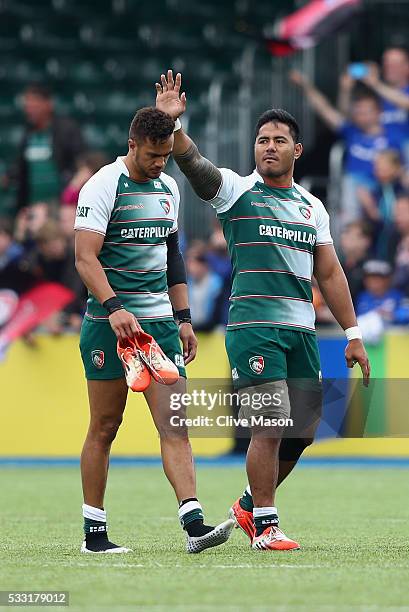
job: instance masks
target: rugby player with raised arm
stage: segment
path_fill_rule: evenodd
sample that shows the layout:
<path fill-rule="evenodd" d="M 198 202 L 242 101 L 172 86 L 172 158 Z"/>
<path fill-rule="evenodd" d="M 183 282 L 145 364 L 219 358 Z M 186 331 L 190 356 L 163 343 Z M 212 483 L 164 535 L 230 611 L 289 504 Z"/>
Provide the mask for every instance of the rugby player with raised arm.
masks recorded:
<path fill-rule="evenodd" d="M 305 448 L 312 442 L 320 417 L 322 401 L 321 372 L 316 336 L 311 280 L 314 274 L 328 306 L 347 336 L 345 355 L 348 368 L 359 362 L 366 385 L 369 379 L 370 367 L 356 318 L 347 282 L 334 249 L 329 227 L 329 216 L 321 201 L 293 181 L 294 162 L 300 158 L 303 149 L 296 120 L 283 109 L 268 110 L 259 118 L 255 131 L 255 170 L 248 176 L 240 176 L 232 170 L 217 167 L 201 155 L 192 139 L 184 131 L 179 120 L 186 108 L 186 94 L 181 92 L 181 75 L 169 70 L 156 85 L 156 107 L 171 116 L 176 122 L 173 152 L 174 159 L 200 198 L 214 207 L 223 229 L 233 266 L 233 281 L 226 337 L 226 347 L 232 371 L 232 378 L 241 398 L 240 416 L 252 425 L 252 435 L 247 455 L 247 473 L 249 485 L 231 509 L 231 514 L 249 537 L 253 548 L 260 550 L 286 550 L 299 548 L 299 544 L 285 535 L 280 528 L 275 498 L 276 488 L 292 470 Z M 243 402 L 244 396 L 252 398 L 257 391 L 272 399 L 261 409 L 256 410 L 250 401 Z M 293 427 L 288 420 L 291 414 Z"/>

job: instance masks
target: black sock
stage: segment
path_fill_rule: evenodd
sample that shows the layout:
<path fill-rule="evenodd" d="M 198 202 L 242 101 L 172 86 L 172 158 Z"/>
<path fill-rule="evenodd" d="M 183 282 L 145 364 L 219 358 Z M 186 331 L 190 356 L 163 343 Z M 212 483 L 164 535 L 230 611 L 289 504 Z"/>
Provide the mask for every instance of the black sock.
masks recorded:
<path fill-rule="evenodd" d="M 89 533 L 85 534 L 86 548 L 95 552 L 114 548 L 118 548 L 118 546 L 109 541 L 108 536 L 106 532 L 102 533 Z"/>
<path fill-rule="evenodd" d="M 179 516 L 182 527 L 187 532 L 190 537 L 200 537 L 207 534 L 215 528 L 213 527 L 204 525 L 204 521 L 203 512 L 197 498 L 188 498 L 181 501 L 179 505 Z M 193 502 L 193 506 L 191 510 L 185 513 L 180 513 L 183 506 L 189 502 Z"/>

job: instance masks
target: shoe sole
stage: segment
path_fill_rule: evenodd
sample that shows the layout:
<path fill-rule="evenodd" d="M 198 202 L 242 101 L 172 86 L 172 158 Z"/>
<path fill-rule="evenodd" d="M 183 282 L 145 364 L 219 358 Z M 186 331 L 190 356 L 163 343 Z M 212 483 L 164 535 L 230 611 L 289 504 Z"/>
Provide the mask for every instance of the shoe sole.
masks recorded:
<path fill-rule="evenodd" d="M 204 536 L 198 537 L 187 537 L 187 552 L 192 554 L 199 553 L 206 549 L 220 545 L 226 542 L 229 538 L 234 527 L 234 520 L 229 519 L 214 528 L 215 529 Z"/>
<path fill-rule="evenodd" d="M 91 554 L 123 554 L 133 552 L 132 549 L 127 548 L 125 547 L 121 547 L 109 549 L 98 551 L 94 551 L 87 549 L 84 542 L 81 547 L 80 553 Z"/>

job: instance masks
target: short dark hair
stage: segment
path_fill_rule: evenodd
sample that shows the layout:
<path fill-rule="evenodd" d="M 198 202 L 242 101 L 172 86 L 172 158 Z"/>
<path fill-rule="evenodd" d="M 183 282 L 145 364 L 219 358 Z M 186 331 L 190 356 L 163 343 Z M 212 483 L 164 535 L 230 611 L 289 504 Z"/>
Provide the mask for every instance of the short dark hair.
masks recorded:
<path fill-rule="evenodd" d="M 154 107 L 146 107 L 137 111 L 131 122 L 129 132 L 129 138 L 140 142 L 148 139 L 155 143 L 166 141 L 170 137 L 174 130 L 175 122 L 170 115 Z"/>
<path fill-rule="evenodd" d="M 382 103 L 380 97 L 365 85 L 361 85 L 357 87 L 357 88 L 355 93 L 352 98 L 352 103 L 359 102 L 365 100 L 371 100 L 381 111 Z"/>
<path fill-rule="evenodd" d="M 52 92 L 48 86 L 40 82 L 33 82 L 28 84 L 24 90 L 24 94 L 32 94 L 42 98 L 49 101 L 52 97 Z"/>
<path fill-rule="evenodd" d="M 300 131 L 299 126 L 295 118 L 291 114 L 286 111 L 282 109 L 271 109 L 266 111 L 260 116 L 256 125 L 255 134 L 256 139 L 260 130 L 263 125 L 270 122 L 275 123 L 282 123 L 288 126 L 291 135 L 295 143 L 300 142 Z"/>
<path fill-rule="evenodd" d="M 403 44 L 391 44 L 391 45 L 385 48 L 383 52 L 383 54 L 389 51 L 398 51 L 405 55 L 407 60 L 409 61 L 409 48 Z"/>

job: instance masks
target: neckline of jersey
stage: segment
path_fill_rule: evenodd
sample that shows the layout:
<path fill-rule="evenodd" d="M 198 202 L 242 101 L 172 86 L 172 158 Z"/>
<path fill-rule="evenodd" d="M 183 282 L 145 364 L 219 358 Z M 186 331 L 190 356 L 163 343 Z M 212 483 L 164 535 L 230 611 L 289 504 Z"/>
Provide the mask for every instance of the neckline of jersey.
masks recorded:
<path fill-rule="evenodd" d="M 126 178 L 132 182 L 137 185 L 148 185 L 148 184 L 153 182 L 153 179 L 149 179 L 145 181 L 137 181 L 130 177 L 129 170 L 126 165 L 123 158 L 124 157 L 118 156 L 117 159 L 121 164 L 125 170 L 126 171 L 121 173 L 126 176 Z M 159 178 L 154 180 L 160 180 L 160 176 Z"/>
<path fill-rule="evenodd" d="M 261 180 L 257 180 L 256 185 L 258 185 L 262 187 L 271 191 L 280 190 L 281 192 L 286 191 L 290 191 L 294 188 L 294 184 L 285 187 L 279 186 L 281 187 L 274 187 L 267 184 L 263 181 Z"/>

